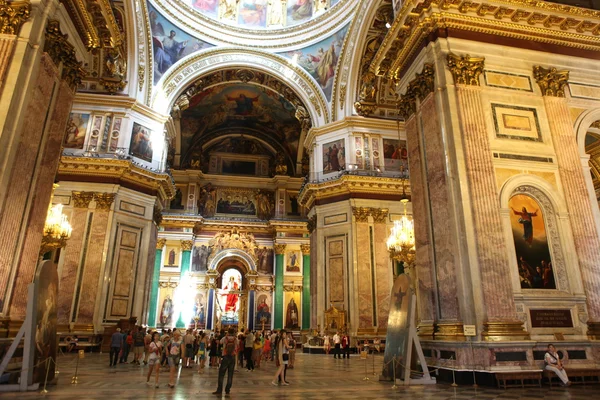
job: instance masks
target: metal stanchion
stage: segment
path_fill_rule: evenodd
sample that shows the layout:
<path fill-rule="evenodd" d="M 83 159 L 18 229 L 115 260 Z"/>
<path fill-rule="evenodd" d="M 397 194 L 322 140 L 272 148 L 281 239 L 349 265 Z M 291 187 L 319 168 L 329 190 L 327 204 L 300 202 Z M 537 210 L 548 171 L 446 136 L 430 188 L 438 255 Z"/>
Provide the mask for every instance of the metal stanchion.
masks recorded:
<path fill-rule="evenodd" d="M 373 372 L 373 376 L 377 376 L 377 374 L 375 370 L 375 353 L 372 353 L 372 357 L 373 361 L 372 366 Z"/>
<path fill-rule="evenodd" d="M 367 381 L 371 379 L 367 376 L 368 374 L 367 368 L 368 369 L 367 365 L 367 361 L 368 353 L 365 353 L 364 361 L 365 371 L 365 375 L 363 379 L 363 381 Z"/>
<path fill-rule="evenodd" d="M 77 384 L 78 382 L 78 371 L 79 359 L 84 357 L 84 351 L 82 350 L 80 350 L 77 358 L 76 365 L 75 374 L 72 378 L 71 384 Z"/>
<path fill-rule="evenodd" d="M 48 364 L 46 370 L 45 378 L 44 382 L 44 386 L 40 393 L 45 394 L 49 393 L 48 392 L 46 388 L 47 387 L 47 383 L 49 371 L 51 364 L 51 362 L 54 362 L 56 366 L 56 364 L 52 358 L 49 358 Z"/>
<path fill-rule="evenodd" d="M 453 367 L 452 371 L 453 379 L 453 383 L 450 385 L 453 387 L 457 387 L 458 385 L 456 384 L 455 377 L 455 370 Z M 451 362 L 453 360 L 453 356 L 451 356 L 450 359 Z"/>
<path fill-rule="evenodd" d="M 393 374 L 393 384 L 392 389 L 397 389 L 398 387 L 396 384 L 396 357 L 394 356 L 392 360 Z"/>
<path fill-rule="evenodd" d="M 478 387 L 476 380 L 475 367 L 475 362 L 474 351 L 472 343 L 472 337 L 471 340 L 469 340 L 472 356 L 472 370 L 473 378 L 474 382 L 473 387 L 476 388 Z"/>

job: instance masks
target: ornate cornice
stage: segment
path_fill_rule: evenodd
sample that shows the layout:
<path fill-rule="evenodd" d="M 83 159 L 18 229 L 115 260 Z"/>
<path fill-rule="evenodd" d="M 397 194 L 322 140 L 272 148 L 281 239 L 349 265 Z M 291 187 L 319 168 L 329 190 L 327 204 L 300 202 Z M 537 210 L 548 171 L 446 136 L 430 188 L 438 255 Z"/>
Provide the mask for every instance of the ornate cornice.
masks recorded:
<path fill-rule="evenodd" d="M 49 20 L 46 28 L 45 37 L 44 50 L 54 62 L 56 66 L 63 65 L 62 72 L 62 78 L 74 89 L 80 84 L 85 73 L 82 62 L 77 61 L 74 45 L 68 42 L 68 35 L 61 33 L 59 20 Z"/>
<path fill-rule="evenodd" d="M 568 84 L 569 76 L 569 71 L 566 70 L 558 71 L 557 68 L 553 67 L 547 69 L 540 66 L 534 66 L 533 69 L 534 78 L 539 86 L 543 96 L 561 97 L 565 97 L 564 87 Z"/>
<path fill-rule="evenodd" d="M 163 238 L 157 240 L 156 247 L 157 250 L 162 250 L 164 247 L 167 241 L 167 239 Z"/>
<path fill-rule="evenodd" d="M 9 2 L 6 0 L 0 0 L 0 34 L 18 35 L 22 24 L 28 20 L 30 16 L 31 6 L 30 2 Z"/>
<path fill-rule="evenodd" d="M 94 198 L 95 192 L 73 191 L 72 194 L 72 198 L 74 203 L 74 207 L 77 208 L 83 208 L 87 209 L 88 208 L 90 203 Z"/>
<path fill-rule="evenodd" d="M 357 223 L 361 223 L 368 222 L 368 218 L 370 214 L 370 209 L 365 207 L 352 207 L 352 211 L 354 216 Z"/>
<path fill-rule="evenodd" d="M 95 194 L 94 192 L 94 199 L 96 203 L 96 209 L 109 211 L 114 201 L 115 197 L 115 193 L 100 193 L 96 192 Z"/>
<path fill-rule="evenodd" d="M 279 255 L 283 255 L 285 253 L 286 245 L 287 244 L 274 244 L 274 248 L 275 254 Z"/>
<path fill-rule="evenodd" d="M 184 251 L 191 251 L 193 247 L 194 242 L 191 240 L 181 240 L 181 249 Z"/>
<path fill-rule="evenodd" d="M 284 284 L 283 287 L 283 291 L 286 292 L 302 292 L 302 288 L 303 288 L 302 284 L 297 284 L 294 283 L 290 284 Z"/>
<path fill-rule="evenodd" d="M 480 86 L 479 77 L 483 72 L 485 59 L 480 57 L 471 57 L 470 55 L 460 56 L 453 54 L 448 54 L 447 59 L 448 67 L 454 79 L 454 84 L 459 84 L 473 86 Z"/>
<path fill-rule="evenodd" d="M 300 246 L 302 254 L 305 255 L 310 255 L 310 245 L 308 244 L 301 244 Z"/>
<path fill-rule="evenodd" d="M 388 218 L 389 213 L 389 209 L 370 208 L 370 215 L 373 217 L 374 223 L 386 223 Z"/>

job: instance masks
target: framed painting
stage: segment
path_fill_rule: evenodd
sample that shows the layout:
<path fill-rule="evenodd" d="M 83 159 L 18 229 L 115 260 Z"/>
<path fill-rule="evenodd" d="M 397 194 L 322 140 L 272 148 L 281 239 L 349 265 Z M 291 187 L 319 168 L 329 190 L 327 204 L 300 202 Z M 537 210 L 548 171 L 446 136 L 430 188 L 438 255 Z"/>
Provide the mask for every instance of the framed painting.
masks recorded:
<path fill-rule="evenodd" d="M 86 136 L 87 127 L 89 123 L 90 119 L 90 114 L 75 113 L 71 113 L 68 121 L 66 130 L 65 134 L 64 145 L 63 143 L 64 148 L 75 149 L 83 149 L 84 144 Z"/>
<path fill-rule="evenodd" d="M 322 148 L 323 164 L 323 173 L 338 171 L 345 169 L 346 160 L 345 157 L 345 139 L 340 139 L 338 140 L 323 144 Z"/>
<path fill-rule="evenodd" d="M 129 151 L 129 154 L 133 156 L 141 159 L 145 161 L 151 162 L 153 157 L 153 152 L 151 138 L 152 131 L 140 124 L 134 122 L 132 132 Z"/>
<path fill-rule="evenodd" d="M 393 139 L 383 139 L 384 165 L 386 171 L 400 171 L 404 168 L 405 172 L 408 168 L 408 154 L 406 145 L 406 141 Z"/>
<path fill-rule="evenodd" d="M 217 201 L 216 212 L 217 214 L 238 216 L 253 217 L 257 217 L 257 205 L 256 194 L 253 190 L 247 189 L 239 189 L 217 188 Z"/>

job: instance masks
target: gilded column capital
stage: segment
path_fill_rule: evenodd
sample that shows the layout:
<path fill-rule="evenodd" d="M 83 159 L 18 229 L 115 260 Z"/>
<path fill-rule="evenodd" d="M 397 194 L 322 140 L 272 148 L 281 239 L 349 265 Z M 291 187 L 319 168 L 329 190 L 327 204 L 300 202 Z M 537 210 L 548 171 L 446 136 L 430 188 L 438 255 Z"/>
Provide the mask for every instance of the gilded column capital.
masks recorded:
<path fill-rule="evenodd" d="M 448 67 L 453 76 L 455 84 L 469 85 L 472 86 L 479 86 L 479 75 L 483 72 L 485 59 L 482 57 L 471 57 L 470 55 L 460 56 L 450 53 L 447 57 L 447 61 Z"/>
<path fill-rule="evenodd" d="M 305 255 L 310 255 L 310 245 L 308 244 L 301 244 L 300 246 L 302 254 Z"/>
<path fill-rule="evenodd" d="M 96 202 L 96 208 L 100 210 L 104 210 L 109 211 L 114 201 L 115 197 L 115 193 L 100 193 L 96 192 L 95 194 L 94 192 L 94 199 Z"/>
<path fill-rule="evenodd" d="M 569 77 L 569 71 L 565 70 L 559 71 L 554 67 L 547 69 L 540 66 L 534 66 L 533 69 L 534 78 L 542 91 L 542 96 L 565 97 L 564 87 L 567 85 Z"/>
<path fill-rule="evenodd" d="M 0 0 L 0 33 L 3 34 L 18 35 L 21 27 L 30 17 L 31 5 L 29 2 L 25 3 L 19 3 L 9 2 L 5 0 Z"/>
<path fill-rule="evenodd" d="M 356 222 L 367 222 L 370 212 L 369 208 L 361 207 L 353 207 L 352 209 L 354 217 L 356 218 Z"/>
<path fill-rule="evenodd" d="M 389 209 L 370 208 L 370 213 L 374 220 L 374 223 L 386 223 L 387 221 L 388 216 L 389 212 Z"/>
<path fill-rule="evenodd" d="M 164 247 L 166 243 L 167 239 L 166 238 L 162 238 L 157 240 L 156 247 L 157 250 L 162 250 Z"/>
<path fill-rule="evenodd" d="M 193 246 L 193 241 L 191 240 L 181 240 L 181 249 L 184 251 L 191 251 Z"/>
<path fill-rule="evenodd" d="M 159 208 L 155 206 L 153 210 L 153 220 L 156 225 L 159 226 L 161 225 L 163 217 L 162 216 L 162 212 Z"/>
<path fill-rule="evenodd" d="M 89 207 L 89 203 L 93 200 L 94 196 L 94 192 L 87 192 L 73 191 L 72 194 L 72 198 L 74 203 L 74 207 L 77 208 L 87 208 Z"/>
<path fill-rule="evenodd" d="M 59 20 L 49 20 L 46 28 L 45 37 L 44 50 L 51 58 L 57 67 L 62 63 L 62 79 L 66 81 L 72 88 L 76 88 L 81 82 L 82 78 L 85 74 L 82 62 L 77 61 L 75 48 L 72 44 L 68 42 L 68 35 L 61 32 Z"/>
<path fill-rule="evenodd" d="M 417 98 L 422 100 L 434 91 L 435 86 L 434 83 L 434 69 L 433 64 L 425 64 L 421 73 L 417 73 L 415 79 L 409 83 L 409 88 L 407 93 L 411 93 Z"/>
<path fill-rule="evenodd" d="M 286 245 L 287 244 L 274 244 L 274 248 L 275 254 L 281 255 L 285 253 Z"/>
<path fill-rule="evenodd" d="M 315 213 L 315 215 L 308 219 L 307 226 L 308 231 L 312 234 L 312 232 L 316 229 L 317 225 L 317 216 Z"/>
<path fill-rule="evenodd" d="M 405 119 L 407 119 L 411 116 L 416 113 L 416 94 L 409 87 L 408 92 L 402 95 L 398 104 L 398 114 Z"/>

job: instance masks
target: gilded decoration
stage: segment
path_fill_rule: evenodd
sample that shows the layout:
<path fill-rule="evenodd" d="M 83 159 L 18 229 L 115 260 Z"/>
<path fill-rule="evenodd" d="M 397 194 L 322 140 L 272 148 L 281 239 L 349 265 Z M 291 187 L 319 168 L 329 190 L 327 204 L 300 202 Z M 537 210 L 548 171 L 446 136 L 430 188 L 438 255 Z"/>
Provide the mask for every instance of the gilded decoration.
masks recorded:
<path fill-rule="evenodd" d="M 386 223 L 388 218 L 389 212 L 389 210 L 384 208 L 385 209 L 371 208 L 370 211 L 370 215 L 373 217 L 374 223 Z"/>
<path fill-rule="evenodd" d="M 280 255 L 281 255 L 285 254 L 286 244 L 274 244 L 274 248 L 275 254 Z"/>
<path fill-rule="evenodd" d="M 166 243 L 167 239 L 163 238 L 157 240 L 156 247 L 157 250 L 162 250 L 164 247 Z"/>
<path fill-rule="evenodd" d="M 90 203 L 94 198 L 94 192 L 87 192 L 73 191 L 72 194 L 72 198 L 74 202 L 74 207 L 77 208 L 88 208 Z"/>
<path fill-rule="evenodd" d="M 66 81 L 72 88 L 76 88 L 80 84 L 85 73 L 83 67 L 83 63 L 77 61 L 74 46 L 68 42 L 68 35 L 61 33 L 59 20 L 49 20 L 46 28 L 44 50 L 54 62 L 56 66 L 63 65 L 62 72 L 62 79 Z"/>
<path fill-rule="evenodd" d="M 303 287 L 300 283 L 299 285 L 294 283 L 290 284 L 284 284 L 283 289 L 284 292 L 302 292 Z"/>
<path fill-rule="evenodd" d="M 416 74 L 416 78 L 409 83 L 409 92 L 413 93 L 418 99 L 422 101 L 424 99 L 431 93 L 433 92 L 435 87 L 434 82 L 435 73 L 434 68 L 432 64 L 425 63 L 422 72 Z"/>
<path fill-rule="evenodd" d="M 181 240 L 181 249 L 184 251 L 191 251 L 193 247 L 193 243 L 195 243 L 191 240 Z"/>
<path fill-rule="evenodd" d="M 471 57 L 470 55 L 460 56 L 453 54 L 448 54 L 447 59 L 448 67 L 454 79 L 454 83 L 458 84 L 474 86 L 479 86 L 479 76 L 483 73 L 484 67 L 484 58 L 478 57 Z"/>
<path fill-rule="evenodd" d="M 359 115 L 366 116 L 373 113 L 377 107 L 376 101 L 377 99 L 377 76 L 373 73 L 369 71 L 366 71 L 361 78 L 361 83 L 359 95 L 359 101 L 355 103 L 355 108 Z"/>
<path fill-rule="evenodd" d="M 0 0 L 0 34 L 18 35 L 22 24 L 28 20 L 30 16 L 31 6 L 30 2 L 24 3 L 9 2 L 6 0 Z"/>
<path fill-rule="evenodd" d="M 209 242 L 209 246 L 215 253 L 221 250 L 230 249 L 238 249 L 242 250 L 250 256 L 251 256 L 254 261 L 258 261 L 258 256 L 256 252 L 258 246 L 253 234 L 239 231 L 239 229 L 235 228 L 229 232 L 218 232 Z"/>
<path fill-rule="evenodd" d="M 153 213 L 153 221 L 157 227 L 161 225 L 163 220 L 163 216 L 161 210 L 161 209 L 156 206 L 154 206 Z"/>
<path fill-rule="evenodd" d="M 557 68 L 553 67 L 547 69 L 540 66 L 534 66 L 533 69 L 534 78 L 539 86 L 543 96 L 561 97 L 565 97 L 564 87 L 568 84 L 569 76 L 569 71 L 566 70 L 558 71 Z"/>
<path fill-rule="evenodd" d="M 307 226 L 307 230 L 308 230 L 310 234 L 317 228 L 317 216 L 316 214 L 314 215 L 308 219 Z"/>
<path fill-rule="evenodd" d="M 305 255 L 310 255 L 310 245 L 308 244 L 301 244 L 300 246 L 302 254 Z"/>
<path fill-rule="evenodd" d="M 361 223 L 368 222 L 368 218 L 370 214 L 370 210 L 369 208 L 361 207 L 353 207 L 352 210 L 357 223 Z"/>
<path fill-rule="evenodd" d="M 95 194 L 94 192 L 94 199 L 96 203 L 96 208 L 100 210 L 102 210 L 109 211 L 114 201 L 115 197 L 115 193 L 100 193 L 96 192 Z"/>

